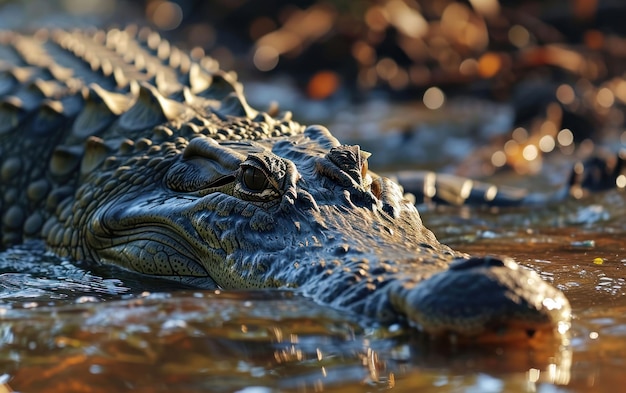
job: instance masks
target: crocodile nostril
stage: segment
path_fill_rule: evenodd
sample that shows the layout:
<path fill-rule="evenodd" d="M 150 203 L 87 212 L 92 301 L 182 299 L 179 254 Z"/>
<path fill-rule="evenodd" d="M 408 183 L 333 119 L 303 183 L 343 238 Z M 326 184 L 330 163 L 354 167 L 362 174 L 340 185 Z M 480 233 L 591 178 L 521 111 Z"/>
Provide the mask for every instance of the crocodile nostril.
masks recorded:
<path fill-rule="evenodd" d="M 342 145 L 332 148 L 327 154 L 327 158 L 340 169 L 349 175 L 358 185 L 363 186 L 363 178 L 364 174 L 367 174 L 367 158 L 371 154 L 361 151 L 358 145 Z"/>
<path fill-rule="evenodd" d="M 341 244 L 336 247 L 334 253 L 339 256 L 339 255 L 343 255 L 347 254 L 350 249 L 350 247 L 349 245 L 344 243 L 345 244 Z"/>
<path fill-rule="evenodd" d="M 474 257 L 467 259 L 459 259 L 452 262 L 449 267 L 450 270 L 465 270 L 480 267 L 504 267 L 505 263 L 501 259 L 489 256 L 483 257 Z"/>

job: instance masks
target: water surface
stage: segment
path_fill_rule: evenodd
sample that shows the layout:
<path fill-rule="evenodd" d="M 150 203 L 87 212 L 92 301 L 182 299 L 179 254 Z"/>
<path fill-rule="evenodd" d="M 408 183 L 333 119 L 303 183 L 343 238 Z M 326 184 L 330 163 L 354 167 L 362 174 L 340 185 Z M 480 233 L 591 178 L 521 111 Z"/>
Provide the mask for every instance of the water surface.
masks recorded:
<path fill-rule="evenodd" d="M 626 356 L 625 234 L 626 203 L 623 192 L 613 191 L 578 200 L 513 208 L 486 208 L 419 206 L 425 225 L 434 231 L 440 241 L 466 253 L 509 255 L 565 292 L 573 307 L 574 318 L 570 335 L 562 340 L 536 340 L 525 346 L 484 346 L 434 342 L 416 331 L 399 326 L 381 327 L 362 317 L 324 307 L 288 291 L 201 291 L 178 284 L 167 283 L 110 267 L 88 265 L 58 258 L 34 242 L 0 253 L 0 391 L 41 392 L 176 392 L 380 392 L 389 390 L 399 392 L 561 392 L 610 391 L 623 382 Z M 463 155 L 486 142 L 476 136 L 475 128 L 501 128 L 510 112 L 498 107 L 493 111 L 475 111 L 476 106 L 447 109 L 451 123 L 441 114 L 425 123 L 411 117 L 408 121 L 422 124 L 414 136 L 384 129 L 375 119 L 394 119 L 397 123 L 410 107 L 391 113 L 377 106 L 368 111 L 379 115 L 357 121 L 358 117 L 332 119 L 330 128 L 345 142 L 359 143 L 376 154 L 372 164 L 389 171 L 408 166 L 462 168 Z M 536 192 L 553 192 L 563 183 L 572 164 L 572 157 L 548 159 L 540 176 L 512 176 L 509 171 L 490 179 L 498 184 L 515 185 Z M 446 134 L 445 144 L 431 135 Z"/>
<path fill-rule="evenodd" d="M 566 392 L 611 390 L 624 380 L 623 371 L 626 361 L 626 317 L 624 227 L 622 219 L 626 205 L 620 192 L 610 192 L 590 199 L 537 208 L 482 209 L 421 207 L 424 220 L 443 242 L 466 252 L 511 255 L 565 292 L 572 304 L 574 317 L 570 338 L 562 342 L 543 342 L 529 347 L 463 346 L 433 342 L 415 331 L 397 326 L 382 328 L 363 318 L 324 307 L 286 291 L 216 292 L 177 287 L 164 292 L 162 283 L 111 268 L 96 268 L 60 259 L 33 243 L 0 253 L 0 378 L 6 391 L 41 392 L 82 391 L 86 392 L 211 391 L 222 392 L 325 391 L 358 392 L 401 391 L 475 391 Z"/>

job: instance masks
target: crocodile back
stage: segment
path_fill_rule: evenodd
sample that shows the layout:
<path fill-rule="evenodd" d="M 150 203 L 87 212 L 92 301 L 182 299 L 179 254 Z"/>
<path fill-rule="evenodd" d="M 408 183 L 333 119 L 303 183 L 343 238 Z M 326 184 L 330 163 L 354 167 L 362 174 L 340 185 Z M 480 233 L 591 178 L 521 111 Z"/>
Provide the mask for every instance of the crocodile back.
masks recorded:
<path fill-rule="evenodd" d="M 122 137 L 140 137 L 140 133 L 151 132 L 154 126 L 171 120 L 177 116 L 176 107 L 163 102 L 166 97 L 179 102 L 202 98 L 204 106 L 209 101 L 227 113 L 239 116 L 250 116 L 256 114 L 245 102 L 235 74 L 221 71 L 216 61 L 197 50 L 189 55 L 173 47 L 150 30 L 131 27 L 125 30 L 81 31 L 41 30 L 29 36 L 13 32 L 0 32 L 0 245 L 4 247 L 31 238 L 38 238 L 47 219 L 54 214 L 60 214 L 61 202 L 75 193 L 81 170 L 93 166 L 89 161 L 97 161 L 97 150 L 119 144 Z"/>

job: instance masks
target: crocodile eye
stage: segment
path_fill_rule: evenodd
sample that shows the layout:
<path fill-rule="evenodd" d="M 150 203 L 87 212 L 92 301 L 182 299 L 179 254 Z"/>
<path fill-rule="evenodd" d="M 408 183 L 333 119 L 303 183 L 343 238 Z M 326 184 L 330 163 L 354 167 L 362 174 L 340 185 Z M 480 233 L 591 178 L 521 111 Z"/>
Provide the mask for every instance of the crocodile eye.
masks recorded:
<path fill-rule="evenodd" d="M 243 171 L 242 178 L 243 184 L 251 191 L 260 192 L 268 188 L 268 180 L 266 176 L 260 169 L 253 167 L 246 167 Z"/>

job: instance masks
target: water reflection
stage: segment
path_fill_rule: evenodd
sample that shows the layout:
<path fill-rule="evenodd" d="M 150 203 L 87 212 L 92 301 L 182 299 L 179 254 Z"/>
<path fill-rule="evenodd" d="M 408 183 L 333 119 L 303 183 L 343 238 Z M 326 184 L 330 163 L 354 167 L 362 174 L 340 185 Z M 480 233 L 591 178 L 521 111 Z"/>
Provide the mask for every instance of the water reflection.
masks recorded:
<path fill-rule="evenodd" d="M 529 347 L 472 346 L 433 341 L 402 326 L 379 327 L 357 315 L 341 313 L 316 304 L 289 291 L 229 292 L 205 292 L 173 287 L 168 293 L 156 292 L 164 285 L 127 272 L 70 263 L 29 245 L 0 253 L 0 363 L 5 391 L 63 391 L 251 391 L 418 391 L 578 391 L 592 388 L 601 390 L 619 383 L 626 346 L 626 299 L 624 286 L 623 223 L 620 219 L 626 206 L 618 193 L 610 192 L 591 200 L 574 201 L 543 209 L 520 208 L 497 210 L 447 208 L 423 209 L 423 218 L 444 243 L 468 252 L 513 255 L 523 265 L 533 269 L 566 293 L 573 307 L 574 319 L 569 339 L 537 341 Z M 585 213 L 594 205 L 603 206 L 601 218 Z"/>
<path fill-rule="evenodd" d="M 534 348 L 456 347 L 431 341 L 415 332 L 396 327 L 383 328 L 372 325 L 354 315 L 346 315 L 317 305 L 290 292 L 194 292 L 182 291 L 167 294 L 147 292 L 128 299 L 60 306 L 5 309 L 0 320 L 0 366 L 9 376 L 8 384 L 19 391 L 144 391 L 167 386 L 168 391 L 236 391 L 254 386 L 288 391 L 381 391 L 394 388 L 400 391 L 444 385 L 482 388 L 502 379 L 502 375 L 514 375 L 518 385 L 529 375 L 538 383 L 567 384 L 572 351 L 553 342 Z"/>
<path fill-rule="evenodd" d="M 487 250 L 494 254 L 514 255 L 519 262 L 539 272 L 544 279 L 552 283 L 565 292 L 572 305 L 574 317 L 571 333 L 570 350 L 560 354 L 570 358 L 569 381 L 566 388 L 555 389 L 544 383 L 545 370 L 539 373 L 539 382 L 520 391 L 585 391 L 592 389 L 599 391 L 613 390 L 616 384 L 623 384 L 623 374 L 626 326 L 626 294 L 623 271 L 625 265 L 623 235 L 626 228 L 621 218 L 626 214 L 623 193 L 614 191 L 582 199 L 534 210 L 526 208 L 499 210 L 463 210 L 463 214 L 453 214 L 450 209 L 425 210 L 424 220 L 428 222 L 443 242 L 470 253 L 479 253 Z M 458 217 L 453 221 L 449 220 L 452 215 Z M 529 380 L 536 372 L 529 372 Z M 555 368 L 548 366 L 548 373 Z"/>

